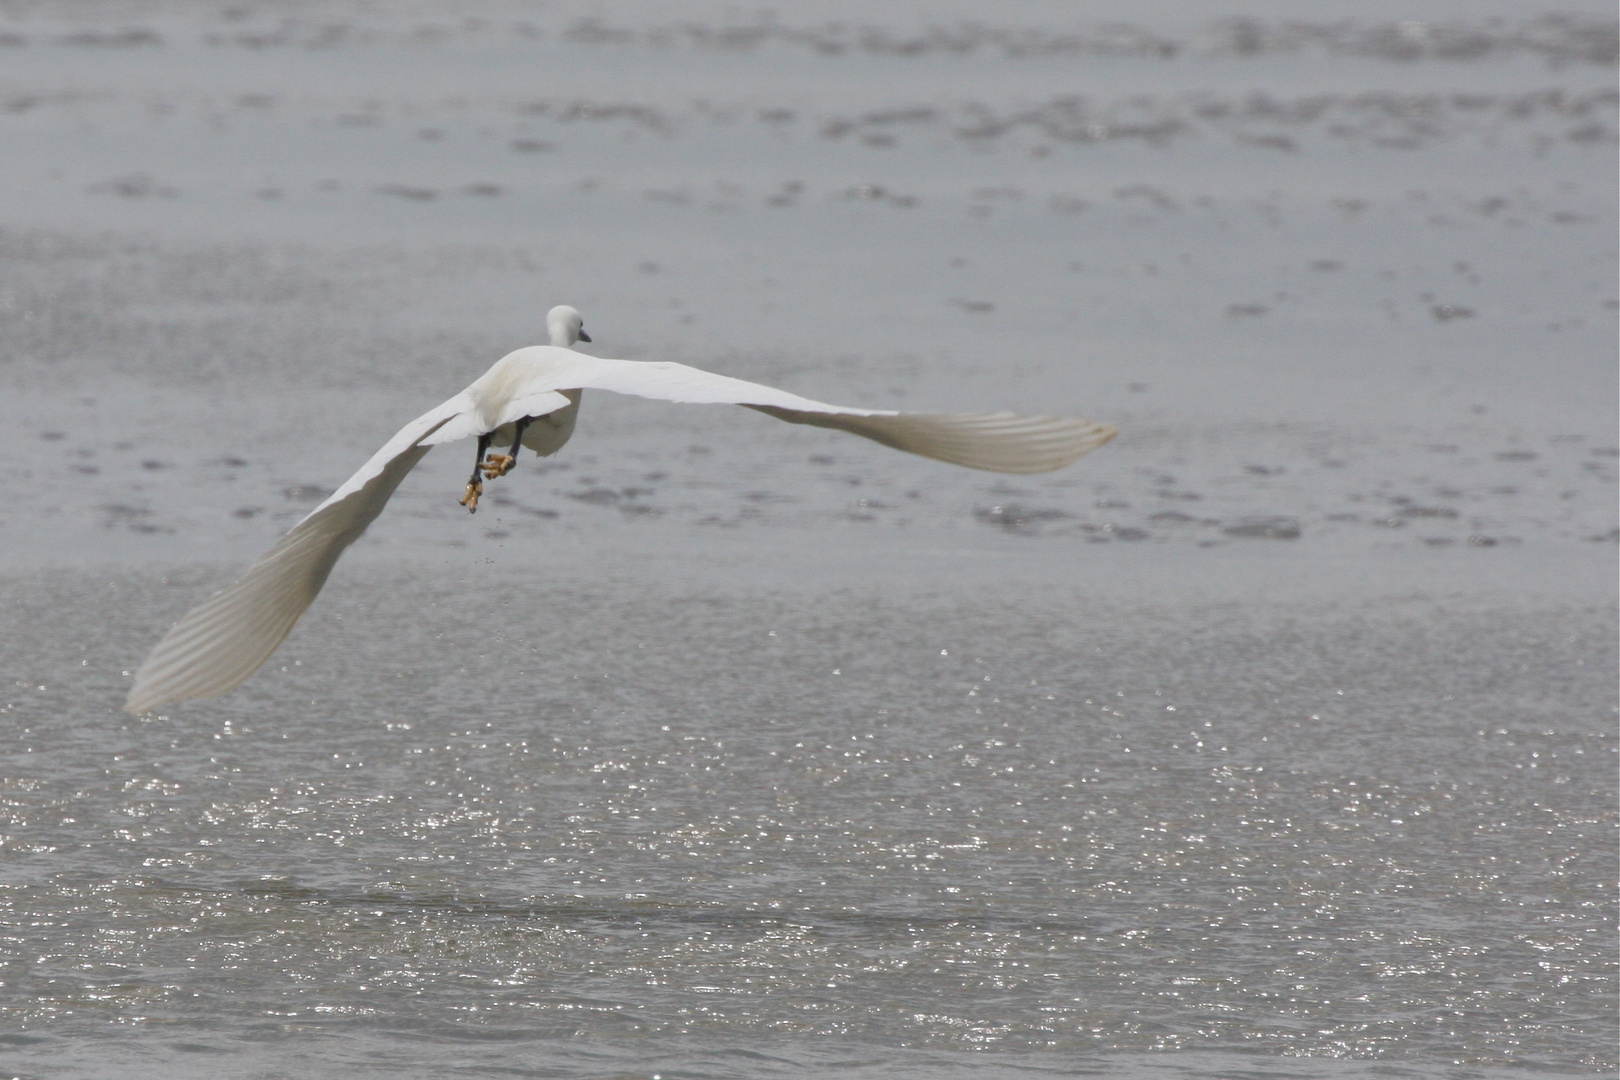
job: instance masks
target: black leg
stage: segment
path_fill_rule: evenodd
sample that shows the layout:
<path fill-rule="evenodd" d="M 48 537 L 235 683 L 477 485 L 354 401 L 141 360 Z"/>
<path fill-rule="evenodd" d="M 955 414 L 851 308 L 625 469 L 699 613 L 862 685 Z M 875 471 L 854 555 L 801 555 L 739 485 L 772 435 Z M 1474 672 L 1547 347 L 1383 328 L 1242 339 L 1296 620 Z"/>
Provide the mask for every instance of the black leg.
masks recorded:
<path fill-rule="evenodd" d="M 478 440 L 475 464 L 463 498 L 460 502 L 469 509 L 469 513 L 475 513 L 482 490 L 481 468 L 491 440 L 491 434 L 487 433 L 480 436 Z"/>
<path fill-rule="evenodd" d="M 473 482 L 480 480 L 480 468 L 487 454 L 492 436 L 489 432 L 480 436 L 477 443 L 475 463 L 472 475 Z"/>
<path fill-rule="evenodd" d="M 525 417 L 515 422 L 513 439 L 510 450 L 514 463 L 521 449 L 523 436 L 532 418 Z"/>

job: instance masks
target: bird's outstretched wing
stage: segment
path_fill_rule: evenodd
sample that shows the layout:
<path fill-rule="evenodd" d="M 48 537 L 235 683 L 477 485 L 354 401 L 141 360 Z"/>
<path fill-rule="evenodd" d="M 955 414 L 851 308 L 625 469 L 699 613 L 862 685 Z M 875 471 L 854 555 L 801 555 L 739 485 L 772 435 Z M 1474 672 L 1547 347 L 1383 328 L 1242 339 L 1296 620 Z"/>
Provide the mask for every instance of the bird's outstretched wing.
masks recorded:
<path fill-rule="evenodd" d="M 1007 412 L 952 414 L 868 410 L 829 405 L 780 390 L 670 362 L 603 360 L 577 354 L 568 363 L 568 388 L 599 389 L 678 403 L 727 403 L 747 406 L 785 421 L 847 431 L 904 451 L 973 468 L 1009 473 L 1036 473 L 1060 469 L 1116 436 L 1117 428 L 1105 423 L 1055 416 L 1022 416 Z"/>
<path fill-rule="evenodd" d="M 469 402 L 465 391 L 406 425 L 337 491 L 286 534 L 233 584 L 189 612 L 162 638 L 138 670 L 124 708 L 139 715 L 176 700 L 219 696 L 243 682 L 267 660 L 313 601 L 340 555 L 379 516 L 396 487 L 430 448 L 421 441 L 468 411 Z"/>

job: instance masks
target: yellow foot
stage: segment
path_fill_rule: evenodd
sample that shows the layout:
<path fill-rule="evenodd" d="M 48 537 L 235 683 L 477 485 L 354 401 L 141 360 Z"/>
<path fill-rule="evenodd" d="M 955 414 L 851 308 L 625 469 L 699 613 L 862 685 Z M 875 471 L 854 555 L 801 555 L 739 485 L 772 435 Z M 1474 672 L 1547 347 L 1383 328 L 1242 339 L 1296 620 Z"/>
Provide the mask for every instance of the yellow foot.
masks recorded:
<path fill-rule="evenodd" d="M 503 476 L 510 472 L 515 465 L 516 457 L 510 455 L 490 454 L 480 466 L 487 480 Z"/>
<path fill-rule="evenodd" d="M 475 480 L 468 483 L 465 493 L 459 504 L 468 507 L 469 513 L 476 513 L 477 505 L 482 492 L 482 483 Z"/>

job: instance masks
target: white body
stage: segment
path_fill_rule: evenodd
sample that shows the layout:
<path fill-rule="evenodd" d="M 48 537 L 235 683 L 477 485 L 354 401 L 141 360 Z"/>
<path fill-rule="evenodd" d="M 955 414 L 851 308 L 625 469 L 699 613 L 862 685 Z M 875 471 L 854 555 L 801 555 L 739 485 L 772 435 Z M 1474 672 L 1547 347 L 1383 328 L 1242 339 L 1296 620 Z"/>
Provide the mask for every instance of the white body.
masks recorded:
<path fill-rule="evenodd" d="M 335 493 L 292 529 L 233 584 L 193 610 L 165 635 L 138 671 L 124 708 L 138 714 L 177 700 L 218 696 L 240 684 L 266 661 L 314 599 L 340 555 L 380 513 L 404 476 L 435 445 L 490 434 L 494 445 L 511 445 L 514 422 L 529 417 L 522 445 L 544 456 L 554 453 L 570 439 L 584 389 L 603 390 L 674 402 L 741 404 L 786 421 L 845 430 L 906 451 L 970 467 L 1010 473 L 1036 473 L 1061 468 L 1118 434 L 1111 425 L 1059 417 L 1021 417 L 1010 413 L 952 414 L 903 413 L 832 406 L 775 389 L 673 363 L 597 359 L 568 347 L 584 337 L 578 312 L 561 306 L 547 316 L 553 344 L 519 349 L 505 356 L 465 390 L 405 426 Z"/>

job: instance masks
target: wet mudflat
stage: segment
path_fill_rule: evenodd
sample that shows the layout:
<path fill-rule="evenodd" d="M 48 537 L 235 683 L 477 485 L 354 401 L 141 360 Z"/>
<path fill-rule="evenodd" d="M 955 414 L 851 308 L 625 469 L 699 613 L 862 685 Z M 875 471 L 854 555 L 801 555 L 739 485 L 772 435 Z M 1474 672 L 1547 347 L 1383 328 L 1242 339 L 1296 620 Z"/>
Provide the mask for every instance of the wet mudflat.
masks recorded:
<path fill-rule="evenodd" d="M 637 8 L 92 7 L 10 11 L 0 26 L 0 353 L 0 658 L 0 1066 L 17 1075 L 976 1075 L 1505 1076 L 1614 1069 L 1615 21 L 1607 6 L 1176 10 L 1137 6 L 1110 21 L 1031 4 L 997 22 L 943 5 L 817 6 L 743 18 L 718 6 L 663 20 Z M 602 355 L 681 360 L 833 401 L 895 408 L 1051 410 L 1114 421 L 1125 433 L 1069 471 L 1029 478 L 970 473 L 753 415 L 588 396 L 573 444 L 494 483 L 476 518 L 455 505 L 470 449 L 426 458 L 272 664 L 234 695 L 137 719 L 117 711 L 131 670 L 160 632 L 335 487 L 396 428 L 538 334 L 546 307 L 578 304 Z"/>

